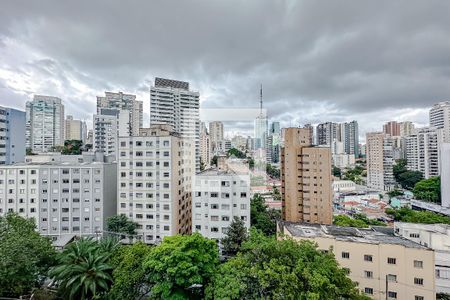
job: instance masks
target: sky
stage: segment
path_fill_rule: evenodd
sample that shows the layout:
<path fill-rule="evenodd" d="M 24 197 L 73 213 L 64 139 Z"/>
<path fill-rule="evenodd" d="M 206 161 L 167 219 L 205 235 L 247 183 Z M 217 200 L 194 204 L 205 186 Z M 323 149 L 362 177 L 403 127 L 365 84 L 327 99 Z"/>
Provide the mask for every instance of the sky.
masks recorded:
<path fill-rule="evenodd" d="M 296 126 L 308 123 L 358 121 L 361 136 L 370 131 L 380 131 L 383 123 L 391 120 L 416 122 L 418 126 L 427 126 L 429 109 L 433 104 L 450 98 L 450 1 L 383 0 L 375 1 L 356 0 L 350 1 L 284 1 L 246 0 L 128 1 L 110 0 L 44 1 L 4 0 L 0 3 L 0 105 L 24 109 L 25 102 L 37 94 L 56 96 L 64 101 L 66 113 L 85 120 L 91 125 L 97 96 L 107 91 L 120 91 L 135 94 L 144 102 L 144 126 L 149 120 L 149 89 L 155 77 L 161 77 L 189 81 L 192 89 L 200 91 L 202 108 L 257 108 L 259 104 L 259 88 L 263 85 L 264 105 L 271 120 L 280 121 L 283 126 Z M 248 122 L 236 122 L 229 131 L 246 133 L 252 125 Z"/>

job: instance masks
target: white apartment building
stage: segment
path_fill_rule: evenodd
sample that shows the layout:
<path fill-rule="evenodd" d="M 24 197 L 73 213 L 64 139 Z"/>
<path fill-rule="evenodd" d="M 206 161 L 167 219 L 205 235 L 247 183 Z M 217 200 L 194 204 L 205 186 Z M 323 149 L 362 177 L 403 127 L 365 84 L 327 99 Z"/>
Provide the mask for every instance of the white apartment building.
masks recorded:
<path fill-rule="evenodd" d="M 450 209 L 450 143 L 442 143 L 440 151 L 440 166 L 441 174 L 440 172 L 441 180 L 441 206 Z"/>
<path fill-rule="evenodd" d="M 207 131 L 204 123 L 202 121 L 201 126 L 199 141 L 199 146 L 201 163 L 203 164 L 204 168 L 208 168 L 210 166 L 211 156 L 211 152 L 210 137 Z"/>
<path fill-rule="evenodd" d="M 104 162 L 103 156 L 85 155 L 59 155 L 27 156 L 27 163 L 21 163 L 0 167 L 0 215 L 10 212 L 16 212 L 25 217 L 35 218 L 38 231 L 43 235 L 49 236 L 55 241 L 70 236 L 91 236 L 102 233 L 106 225 L 106 219 L 116 213 L 116 190 L 117 168 L 116 163 Z"/>
<path fill-rule="evenodd" d="M 332 145 L 334 141 L 343 142 L 343 151 L 342 153 L 355 156 L 356 158 L 359 154 L 359 129 L 357 121 L 350 121 L 352 122 L 338 123 L 329 122 L 318 124 L 316 129 L 317 133 L 317 145 L 323 145 L 328 146 L 332 148 L 332 154 L 340 154 L 333 149 Z"/>
<path fill-rule="evenodd" d="M 11 164 L 24 161 L 26 149 L 26 116 L 25 112 L 10 108 L 4 107 L 0 107 L 0 165 Z"/>
<path fill-rule="evenodd" d="M 213 121 L 209 123 L 209 131 L 211 146 L 211 150 L 214 154 L 217 153 L 217 146 L 218 142 L 224 139 L 224 127 L 222 122 L 218 121 Z"/>
<path fill-rule="evenodd" d="M 438 129 L 443 129 L 443 141 L 446 143 L 450 143 L 450 101 L 446 101 L 442 102 L 436 104 L 431 108 L 429 113 L 430 125 Z"/>
<path fill-rule="evenodd" d="M 35 95 L 32 101 L 28 101 L 26 104 L 26 147 L 35 153 L 39 153 L 48 152 L 52 147 L 64 144 L 64 133 L 65 129 L 64 122 L 64 106 L 62 103 L 60 98 L 49 96 Z"/>
<path fill-rule="evenodd" d="M 200 130 L 199 107 L 199 93 L 189 89 L 189 83 L 181 81 L 160 78 L 156 77 L 154 85 L 150 90 L 150 125 L 167 124 L 171 126 L 175 132 L 180 133 L 183 138 L 192 140 L 193 149 L 192 153 L 196 159 L 194 160 L 196 172 L 200 170 L 200 157 L 199 140 Z"/>
<path fill-rule="evenodd" d="M 395 234 L 404 238 L 433 249 L 435 254 L 435 278 L 436 292 L 450 294 L 450 225 L 440 224 L 419 224 L 411 223 L 395 222 L 394 224 Z"/>
<path fill-rule="evenodd" d="M 391 299 L 436 300 L 435 289 L 435 265 L 434 250 L 393 234 L 393 230 L 385 227 L 375 227 L 367 229 L 303 223 L 278 222 L 278 232 L 299 241 L 308 240 L 317 243 L 318 249 L 322 251 L 332 251 L 340 266 L 347 269 L 349 278 L 353 281 L 358 283 L 358 288 L 369 297 L 380 300 Z"/>
<path fill-rule="evenodd" d="M 234 217 L 243 220 L 247 229 L 250 227 L 250 178 L 248 174 L 239 174 L 233 171 L 225 169 L 214 168 L 196 174 L 193 190 L 192 221 L 192 232 L 198 232 L 208 238 L 219 240 L 225 237 L 228 229 Z"/>
<path fill-rule="evenodd" d="M 415 128 L 414 124 L 410 121 L 399 122 L 400 130 L 400 135 L 401 137 L 405 137 L 411 135 L 415 133 Z"/>
<path fill-rule="evenodd" d="M 164 237 L 179 234 L 189 234 L 191 230 L 191 210 L 193 165 L 192 147 L 189 143 L 189 139 L 184 139 L 168 125 L 156 125 L 149 128 L 141 128 L 139 136 L 119 136 L 118 177 L 118 202 L 117 210 L 118 214 L 123 214 L 139 224 L 138 233 L 145 243 L 159 243 Z"/>
<path fill-rule="evenodd" d="M 407 169 L 415 171 L 420 171 L 426 179 L 427 178 L 440 175 L 439 160 L 440 145 L 442 141 L 442 129 L 438 129 L 431 127 L 427 127 L 423 128 L 417 129 L 415 134 L 405 137 L 405 157 L 407 160 Z"/>
<path fill-rule="evenodd" d="M 367 184 L 368 188 L 375 189 L 381 191 L 388 191 L 394 188 L 395 182 L 393 174 L 393 165 L 394 161 L 393 152 L 393 141 L 391 137 L 381 132 L 374 132 L 372 133 L 367 133 L 366 138 L 366 149 L 367 171 Z"/>
<path fill-rule="evenodd" d="M 79 120 L 74 119 L 72 115 L 67 115 L 65 122 L 65 140 L 80 140 L 84 143 L 86 142 L 87 134 L 87 129 L 86 122 Z"/>
<path fill-rule="evenodd" d="M 332 153 L 332 159 L 333 165 L 339 168 L 347 168 L 351 167 L 355 165 L 355 155 L 353 154 L 346 154 L 344 150 L 344 146 L 345 146 L 344 142 L 340 142 L 336 140 L 334 140 L 331 145 Z"/>

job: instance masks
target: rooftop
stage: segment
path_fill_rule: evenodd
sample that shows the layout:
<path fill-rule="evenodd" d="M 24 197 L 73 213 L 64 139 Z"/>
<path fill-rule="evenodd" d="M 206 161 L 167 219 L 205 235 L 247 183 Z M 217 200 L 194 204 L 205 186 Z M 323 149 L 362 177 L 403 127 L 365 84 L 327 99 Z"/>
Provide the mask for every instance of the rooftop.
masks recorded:
<path fill-rule="evenodd" d="M 230 176 L 237 175 L 237 173 L 232 170 L 228 169 L 229 170 L 225 170 L 217 168 L 211 168 L 207 169 L 204 169 L 206 170 L 197 173 L 196 175 L 199 176 L 226 176 L 226 175 Z"/>
<path fill-rule="evenodd" d="M 365 229 L 350 227 L 342 227 L 334 225 L 306 224 L 306 223 L 280 222 L 280 226 L 284 227 L 293 237 L 314 238 L 319 237 L 330 238 L 341 241 L 375 244 L 389 244 L 400 245 L 408 248 L 429 249 L 429 248 L 406 239 L 398 236 L 395 236 L 392 228 L 390 228 L 375 226 Z"/>

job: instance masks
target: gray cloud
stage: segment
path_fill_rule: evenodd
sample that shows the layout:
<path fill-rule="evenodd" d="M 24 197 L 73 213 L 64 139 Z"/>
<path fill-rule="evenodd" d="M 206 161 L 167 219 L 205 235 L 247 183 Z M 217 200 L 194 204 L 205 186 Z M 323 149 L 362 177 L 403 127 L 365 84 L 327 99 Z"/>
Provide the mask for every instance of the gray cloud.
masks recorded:
<path fill-rule="evenodd" d="M 163 76 L 190 81 L 193 88 L 201 92 L 203 107 L 254 107 L 258 105 L 259 84 L 263 82 L 265 103 L 271 117 L 282 121 L 284 125 L 294 125 L 331 120 L 337 121 L 360 120 L 362 131 L 380 129 L 381 123 L 390 119 L 410 119 L 421 124 L 426 123 L 426 111 L 434 103 L 448 98 L 450 91 L 450 17 L 450 2 L 446 1 L 318 1 L 153 1 L 149 2 L 97 1 L 19 1 L 2 1 L 0 13 L 0 71 L 0 81 L 4 85 L 0 89 L 0 103 L 7 104 L 12 95 L 23 102 L 34 93 L 46 93 L 62 97 L 66 102 L 67 112 L 87 119 L 95 110 L 95 96 L 106 90 L 122 90 L 139 94 L 148 103 L 148 88 L 154 76 Z"/>

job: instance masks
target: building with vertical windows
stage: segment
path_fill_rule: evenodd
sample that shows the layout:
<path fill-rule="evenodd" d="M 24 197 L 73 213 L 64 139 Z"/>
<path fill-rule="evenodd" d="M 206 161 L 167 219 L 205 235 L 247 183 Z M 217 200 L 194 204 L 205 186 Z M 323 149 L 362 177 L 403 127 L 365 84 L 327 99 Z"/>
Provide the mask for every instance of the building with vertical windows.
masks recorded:
<path fill-rule="evenodd" d="M 429 116 L 430 126 L 434 127 L 438 129 L 442 129 L 443 133 L 443 141 L 446 143 L 450 143 L 450 101 L 441 102 L 436 104 L 430 109 Z"/>
<path fill-rule="evenodd" d="M 37 230 L 43 235 L 49 236 L 55 241 L 68 236 L 90 236 L 101 235 L 106 227 L 106 219 L 116 214 L 116 193 L 117 167 L 115 163 L 110 162 L 101 155 L 62 155 L 39 155 L 26 157 L 26 162 L 0 167 L 0 215 L 10 212 L 16 212 L 24 217 L 36 219 Z"/>
<path fill-rule="evenodd" d="M 189 89 L 189 82 L 160 78 L 156 77 L 154 84 L 150 90 L 150 125 L 166 124 L 172 126 L 173 130 L 181 135 L 183 138 L 192 140 L 191 144 L 194 150 L 192 152 L 195 158 L 194 162 L 196 171 L 200 171 L 200 157 L 199 140 L 200 130 L 199 107 L 199 100 L 200 96 L 199 92 L 193 91 Z"/>
<path fill-rule="evenodd" d="M 153 244 L 158 243 L 166 236 L 191 233 L 191 205 L 192 197 L 191 188 L 192 178 L 194 173 L 192 160 L 194 156 L 190 152 L 194 148 L 189 144 L 191 139 L 183 139 L 179 133 L 173 131 L 171 125 L 155 125 L 148 128 L 141 128 L 139 136 L 119 136 L 118 159 L 118 200 L 117 213 L 125 215 L 139 224 L 138 231 L 144 242 Z"/>
<path fill-rule="evenodd" d="M 441 174 L 440 172 L 441 180 L 441 206 L 445 207 L 450 209 L 450 143 L 442 143 L 440 150 L 440 166 Z"/>
<path fill-rule="evenodd" d="M 410 299 L 419 300 L 436 299 L 435 280 L 435 252 L 428 247 L 398 236 L 394 235 L 393 230 L 383 227 L 376 227 L 365 229 L 361 229 L 350 227 L 342 227 L 331 225 L 322 225 L 285 222 L 278 222 L 278 232 L 299 241 L 306 240 L 316 243 L 320 251 L 332 251 L 340 266 L 347 270 L 349 278 L 358 283 L 358 288 L 369 297 L 380 300 L 387 299 Z"/>
<path fill-rule="evenodd" d="M 124 110 L 120 111 L 115 109 L 101 109 L 99 114 L 93 115 L 93 147 L 94 151 L 103 153 L 106 155 L 110 155 L 117 158 L 119 132 L 122 131 L 123 134 L 129 136 L 129 128 L 127 120 L 129 116 L 128 111 Z"/>
<path fill-rule="evenodd" d="M 281 149 L 281 176 L 282 214 L 283 220 L 295 222 L 303 222 L 325 224 L 332 224 L 332 202 L 331 153 L 330 148 L 313 146 L 310 143 L 310 130 L 307 128 L 283 128 L 283 141 L 284 146 Z"/>
<path fill-rule="evenodd" d="M 214 122 L 209 122 L 209 133 L 211 146 L 211 150 L 213 154 L 214 155 L 219 153 L 220 152 L 218 143 L 224 139 L 224 127 L 222 122 L 218 121 L 212 121 Z"/>
<path fill-rule="evenodd" d="M 333 147 L 335 141 L 343 143 L 344 149 L 343 155 L 344 154 L 352 155 L 356 157 L 359 155 L 359 134 L 358 125 L 357 121 L 350 121 L 352 122 L 341 123 L 337 123 L 329 122 L 318 124 L 316 129 L 317 133 L 317 145 L 321 145 L 331 147 L 332 154 L 338 154 Z"/>
<path fill-rule="evenodd" d="M 0 107 L 0 165 L 8 164 L 12 164 L 24 161 L 26 150 L 26 114 L 22 111 L 5 107 Z"/>
<path fill-rule="evenodd" d="M 366 149 L 367 171 L 367 187 L 381 191 L 388 191 L 394 188 L 395 184 L 395 180 L 393 174 L 394 155 L 393 140 L 390 136 L 380 132 L 374 132 L 366 134 Z"/>
<path fill-rule="evenodd" d="M 202 122 L 201 124 L 199 142 L 200 157 L 203 168 L 207 168 L 210 166 L 211 158 L 211 143 L 210 136 L 207 131 L 205 124 Z"/>
<path fill-rule="evenodd" d="M 400 136 L 400 123 L 399 123 L 395 121 L 389 121 L 383 125 L 383 133 L 385 133 L 387 135 L 396 136 Z"/>
<path fill-rule="evenodd" d="M 250 226 L 250 178 L 248 174 L 240 174 L 228 169 L 213 168 L 196 174 L 193 187 L 192 226 L 192 232 L 199 232 L 204 236 L 219 241 L 226 236 L 227 231 L 234 217 L 241 219 L 244 223 L 247 230 Z"/>
<path fill-rule="evenodd" d="M 26 104 L 26 147 L 35 153 L 42 153 L 47 152 L 55 146 L 60 146 L 64 145 L 64 135 L 65 131 L 64 114 L 64 106 L 60 98 L 49 96 L 35 95 L 32 101 L 28 101 Z"/>
<path fill-rule="evenodd" d="M 87 129 L 86 122 L 79 120 L 74 119 L 72 115 L 68 115 L 66 116 L 65 125 L 65 140 L 80 140 L 84 143 L 86 142 L 87 134 Z"/>

